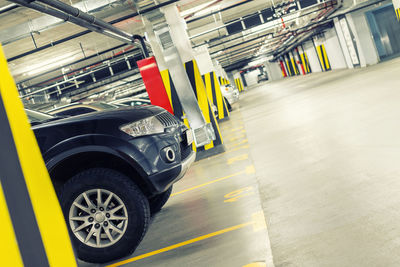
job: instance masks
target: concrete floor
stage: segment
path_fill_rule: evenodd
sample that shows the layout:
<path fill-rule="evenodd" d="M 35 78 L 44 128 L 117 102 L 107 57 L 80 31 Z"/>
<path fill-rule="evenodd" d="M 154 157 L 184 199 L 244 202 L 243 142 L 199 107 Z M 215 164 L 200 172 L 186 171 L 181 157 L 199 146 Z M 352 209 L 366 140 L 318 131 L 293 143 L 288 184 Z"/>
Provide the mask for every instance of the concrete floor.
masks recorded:
<path fill-rule="evenodd" d="M 292 78 L 264 84 L 247 92 L 240 103 L 257 177 L 259 182 L 263 208 L 266 217 L 275 266 L 400 266 L 400 58 L 364 69 L 339 71 Z"/>
<path fill-rule="evenodd" d="M 400 111 L 400 58 L 364 69 L 336 71 L 289 78 L 274 82 L 268 82 L 248 90 L 241 95 L 240 103 L 231 114 L 230 120 L 220 124 L 227 151 L 222 154 L 196 162 L 184 179 L 176 184 L 173 195 L 165 207 L 154 219 L 144 240 L 134 254 L 107 266 L 254 266 L 400 266 L 400 121 L 399 117 Z M 80 263 L 82 267 L 91 265 Z"/>

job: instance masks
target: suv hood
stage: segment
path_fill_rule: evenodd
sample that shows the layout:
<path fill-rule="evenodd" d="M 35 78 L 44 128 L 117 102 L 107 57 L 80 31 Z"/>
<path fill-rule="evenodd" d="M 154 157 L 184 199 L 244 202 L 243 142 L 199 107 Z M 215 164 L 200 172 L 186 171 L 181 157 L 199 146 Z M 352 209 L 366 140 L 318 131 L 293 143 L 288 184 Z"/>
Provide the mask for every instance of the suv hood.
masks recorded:
<path fill-rule="evenodd" d="M 107 121 L 112 120 L 119 124 L 137 121 L 148 117 L 156 115 L 165 111 L 165 109 L 157 106 L 150 106 L 142 106 L 122 108 L 113 110 L 102 111 L 89 113 L 85 114 L 66 118 L 62 118 L 39 124 L 32 127 L 33 130 L 38 130 L 38 129 L 73 124 L 78 124 L 96 121 Z"/>

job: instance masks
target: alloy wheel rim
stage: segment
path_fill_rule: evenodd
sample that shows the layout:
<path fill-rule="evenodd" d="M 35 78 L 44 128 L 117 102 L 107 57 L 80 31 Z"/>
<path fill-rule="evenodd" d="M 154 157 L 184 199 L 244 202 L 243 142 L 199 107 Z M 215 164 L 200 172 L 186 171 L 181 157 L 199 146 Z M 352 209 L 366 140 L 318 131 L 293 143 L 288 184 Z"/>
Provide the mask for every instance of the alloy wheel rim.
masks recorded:
<path fill-rule="evenodd" d="M 73 202 L 69 211 L 69 224 L 72 231 L 76 238 L 86 245 L 97 248 L 107 247 L 112 245 L 119 241 L 125 233 L 128 225 L 128 214 L 126 206 L 118 196 L 110 191 L 103 189 L 91 189 L 80 194 Z"/>

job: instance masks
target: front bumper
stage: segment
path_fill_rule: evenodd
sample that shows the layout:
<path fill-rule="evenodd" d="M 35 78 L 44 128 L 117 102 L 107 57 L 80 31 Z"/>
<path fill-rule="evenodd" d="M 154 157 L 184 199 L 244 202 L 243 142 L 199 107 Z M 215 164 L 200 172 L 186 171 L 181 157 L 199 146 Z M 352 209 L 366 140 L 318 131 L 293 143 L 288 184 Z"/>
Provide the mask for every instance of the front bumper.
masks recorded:
<path fill-rule="evenodd" d="M 184 177 L 184 176 L 189 168 L 194 162 L 196 158 L 196 152 L 192 151 L 192 153 L 182 162 L 180 174 L 178 176 L 175 181 L 177 181 Z"/>
<path fill-rule="evenodd" d="M 231 105 L 237 102 L 239 98 L 239 93 L 233 92 L 231 92 L 224 95 L 225 98 L 226 96 L 226 98 Z"/>
<path fill-rule="evenodd" d="M 192 151 L 183 161 L 182 161 L 180 165 L 174 167 L 155 174 L 148 177 L 148 180 L 152 185 L 154 189 L 153 193 L 154 195 L 159 194 L 165 191 L 176 182 L 182 178 L 183 178 L 189 168 L 195 160 L 196 156 L 196 152 Z"/>

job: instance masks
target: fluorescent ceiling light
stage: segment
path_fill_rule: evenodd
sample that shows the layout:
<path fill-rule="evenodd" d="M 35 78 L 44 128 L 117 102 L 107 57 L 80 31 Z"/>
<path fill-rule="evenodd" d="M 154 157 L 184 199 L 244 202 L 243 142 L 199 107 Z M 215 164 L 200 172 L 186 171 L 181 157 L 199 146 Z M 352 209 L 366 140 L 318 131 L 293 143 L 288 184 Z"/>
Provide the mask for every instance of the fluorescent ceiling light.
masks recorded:
<path fill-rule="evenodd" d="M 180 12 L 181 16 L 181 17 L 185 17 L 189 15 L 193 14 L 193 17 L 196 17 L 205 15 L 218 10 L 220 9 L 220 3 L 216 4 L 218 2 L 214 0 L 197 6 L 193 8 Z"/>
<path fill-rule="evenodd" d="M 182 12 L 180 12 L 180 14 L 183 18 L 184 17 L 193 13 L 195 13 L 206 7 L 214 2 L 215 1 L 210 1 L 192 8 L 189 9 Z"/>
<path fill-rule="evenodd" d="M 28 71 L 27 75 L 34 75 L 44 71 L 49 70 L 53 68 L 60 67 L 72 61 L 76 58 L 76 55 L 71 56 L 73 55 L 67 54 L 69 55 L 66 55 L 54 58 L 50 61 L 44 62 L 33 66 L 30 71 Z"/>

